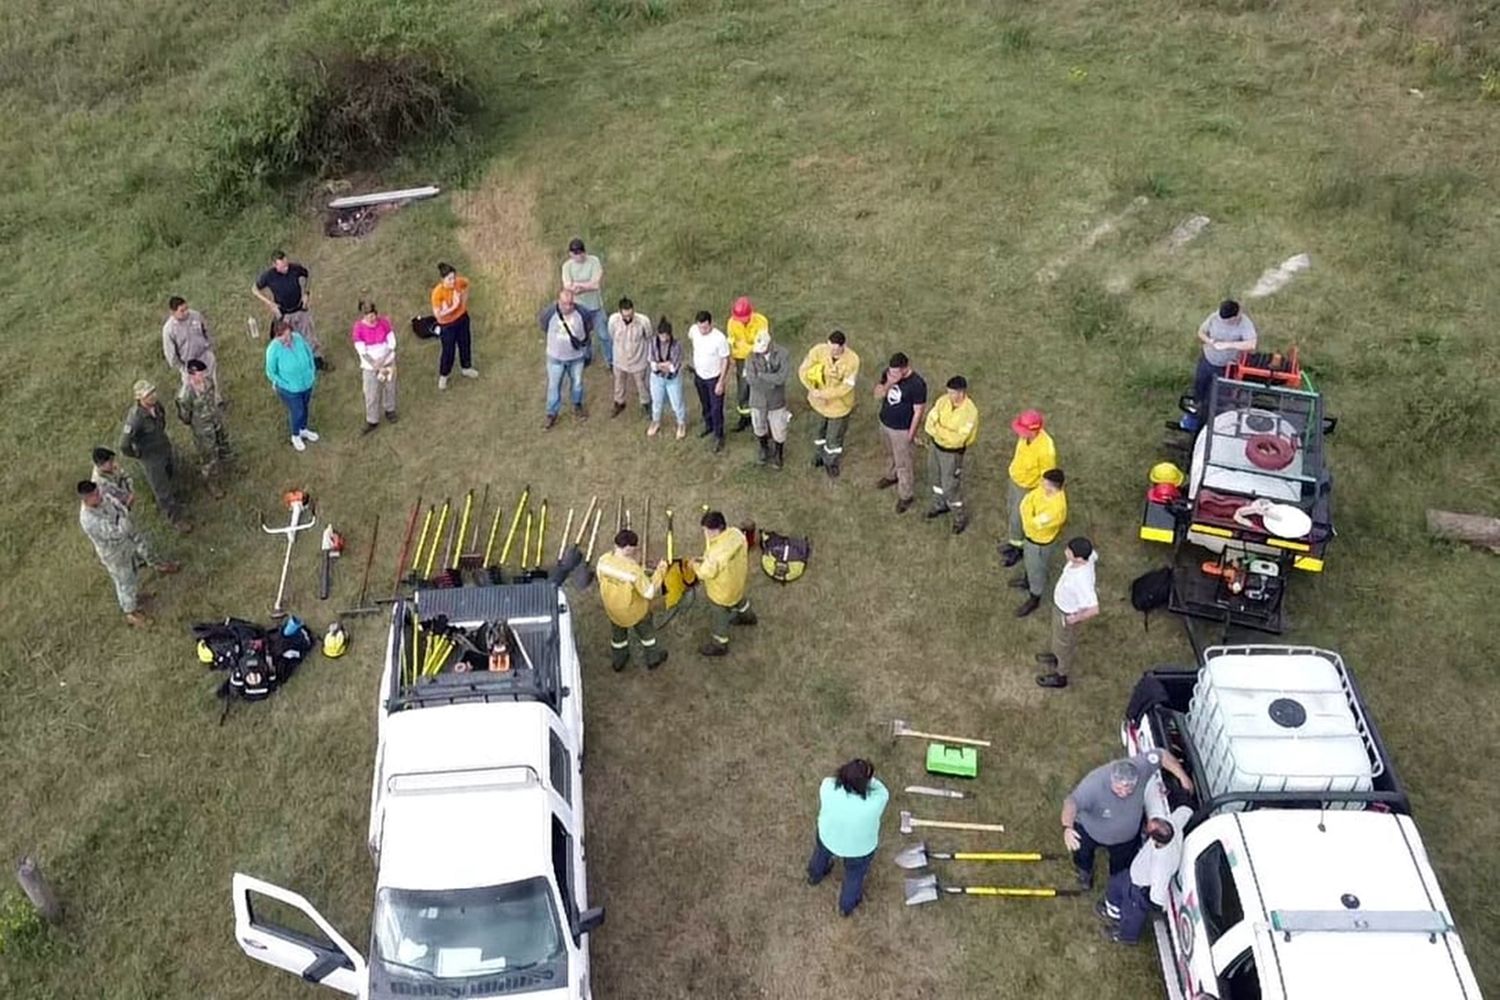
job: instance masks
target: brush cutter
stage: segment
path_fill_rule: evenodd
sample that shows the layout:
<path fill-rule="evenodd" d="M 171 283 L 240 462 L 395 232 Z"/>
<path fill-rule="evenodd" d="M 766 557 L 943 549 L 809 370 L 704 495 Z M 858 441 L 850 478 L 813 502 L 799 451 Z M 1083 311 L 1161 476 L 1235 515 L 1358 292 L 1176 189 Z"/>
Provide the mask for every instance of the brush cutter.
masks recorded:
<path fill-rule="evenodd" d="M 913 730 L 905 720 L 894 719 L 891 726 L 892 741 L 902 737 L 915 738 L 980 747 L 991 747 L 991 740 L 938 734 Z"/>
<path fill-rule="evenodd" d="M 899 851 L 893 859 L 896 865 L 905 869 L 917 869 L 925 867 L 933 860 L 969 862 L 1034 863 L 1061 859 L 1063 855 L 1051 853 L 1034 852 L 941 852 L 929 850 L 926 842 L 922 841 Z"/>
<path fill-rule="evenodd" d="M 416 525 L 421 512 L 421 498 L 420 493 L 413 506 L 409 515 L 403 541 L 399 551 L 390 599 L 393 603 L 399 593 L 416 529 Z M 378 515 L 376 523 L 378 529 Z M 365 603 L 362 599 L 361 604 Z"/>
<path fill-rule="evenodd" d="M 344 537 L 330 525 L 325 525 L 321 540 L 321 550 L 322 556 L 318 595 L 320 600 L 326 600 L 331 596 L 333 560 L 340 556 L 344 547 Z"/>
<path fill-rule="evenodd" d="M 1004 832 L 1004 826 L 999 824 L 954 821 L 928 820 L 914 817 L 911 812 L 903 810 L 900 814 L 900 830 L 902 834 L 911 834 L 915 828 L 933 828 L 957 830 L 993 832 Z"/>
<path fill-rule="evenodd" d="M 356 616 L 375 613 L 382 609 L 369 603 L 368 591 L 370 574 L 377 545 L 380 520 L 378 512 L 374 519 L 365 563 L 362 574 L 358 603 L 357 607 L 341 611 L 340 617 Z M 413 509 L 413 517 L 409 519 L 408 542 L 410 529 L 414 525 L 416 508 Z M 404 557 L 398 564 L 404 563 Z"/>
<path fill-rule="evenodd" d="M 505 582 L 505 567 L 523 515 L 527 508 L 530 496 L 530 488 L 529 484 L 524 487 L 517 501 L 504 544 L 497 563 L 489 566 L 487 558 L 486 567 L 491 583 L 498 584 Z"/>
<path fill-rule="evenodd" d="M 262 528 L 267 534 L 283 534 L 287 540 L 284 559 L 272 614 L 272 619 L 279 620 L 286 616 L 284 605 L 290 558 L 297 534 L 315 525 L 317 520 L 310 496 L 303 490 L 292 490 L 283 495 L 283 501 L 290 511 L 289 523 L 285 527 L 273 528 L 265 524 L 263 514 L 260 518 Z M 311 517 L 304 522 L 301 515 L 305 509 Z"/>
<path fill-rule="evenodd" d="M 967 886 L 941 884 L 935 874 L 904 879 L 905 905 L 913 906 L 937 901 L 943 895 L 957 895 L 1037 899 L 1080 896 L 1084 891 L 1077 888 L 1037 887 Z"/>

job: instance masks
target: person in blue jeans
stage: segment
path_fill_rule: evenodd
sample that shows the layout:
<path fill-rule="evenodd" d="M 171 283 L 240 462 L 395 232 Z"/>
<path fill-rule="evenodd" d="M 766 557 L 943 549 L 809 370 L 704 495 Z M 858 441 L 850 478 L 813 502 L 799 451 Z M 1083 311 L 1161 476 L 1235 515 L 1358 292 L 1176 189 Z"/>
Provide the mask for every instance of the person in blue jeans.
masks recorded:
<path fill-rule="evenodd" d="M 820 804 L 814 848 L 807 865 L 807 880 L 810 885 L 817 885 L 829 874 L 837 857 L 844 862 L 844 876 L 839 899 L 840 912 L 847 918 L 859 904 L 863 895 L 863 885 L 878 845 L 880 820 L 889 800 L 888 790 L 874 775 L 873 765 L 867 760 L 856 758 L 841 766 L 835 776 L 823 779 L 820 789 Z"/>
<path fill-rule="evenodd" d="M 544 430 L 553 427 L 561 410 L 561 387 L 564 376 L 570 380 L 572 401 L 576 419 L 582 422 L 588 418 L 584 405 L 583 373 L 589 357 L 589 334 L 592 328 L 585 314 L 575 304 L 573 292 L 565 288 L 559 292 L 555 303 L 544 308 L 538 315 L 538 324 L 546 339 L 547 388 Z"/>
<path fill-rule="evenodd" d="M 654 336 L 648 347 L 648 363 L 651 406 L 651 421 L 647 431 L 648 436 L 655 437 L 660 429 L 664 402 L 669 402 L 676 421 L 676 438 L 680 440 L 685 436 L 687 419 L 682 382 L 682 345 L 673 337 L 673 326 L 668 318 L 662 317 L 657 325 Z"/>
<path fill-rule="evenodd" d="M 273 327 L 273 336 L 267 346 L 265 357 L 265 373 L 288 412 L 291 445 L 299 452 L 305 450 L 305 442 L 317 442 L 319 435 L 308 427 L 310 400 L 317 376 L 316 361 L 313 350 L 305 338 L 285 320 L 277 320 Z"/>

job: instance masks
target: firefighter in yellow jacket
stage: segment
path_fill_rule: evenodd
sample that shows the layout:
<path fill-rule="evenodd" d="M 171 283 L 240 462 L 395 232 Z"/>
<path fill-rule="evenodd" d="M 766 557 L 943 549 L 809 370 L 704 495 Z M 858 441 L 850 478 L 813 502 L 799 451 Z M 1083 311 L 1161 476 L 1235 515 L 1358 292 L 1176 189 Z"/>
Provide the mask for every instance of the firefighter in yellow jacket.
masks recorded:
<path fill-rule="evenodd" d="M 814 467 L 823 467 L 831 478 L 838 477 L 843 453 L 843 443 L 848 418 L 855 404 L 855 388 L 859 364 L 857 353 L 847 347 L 847 338 L 841 330 L 834 330 L 825 342 L 811 348 L 798 369 L 798 377 L 808 392 L 808 401 L 817 416 L 814 422 Z"/>
<path fill-rule="evenodd" d="M 1023 552 L 1023 572 L 1011 581 L 1011 586 L 1028 590 L 1028 598 L 1016 610 L 1016 617 L 1026 617 L 1039 607 L 1048 577 L 1050 559 L 1057 539 L 1067 522 L 1068 508 L 1064 487 L 1066 479 L 1062 470 L 1054 468 L 1043 473 L 1040 485 L 1025 495 L 1019 507 L 1024 537 Z"/>
<path fill-rule="evenodd" d="M 654 669 L 667 659 L 667 652 L 659 646 L 651 610 L 651 602 L 659 592 L 668 564 L 661 560 L 649 576 L 640 563 L 639 538 L 633 530 L 623 528 L 615 537 L 613 550 L 600 556 L 597 565 L 597 576 L 602 602 L 612 626 L 611 643 L 611 665 L 614 671 L 622 671 L 629 663 L 629 638 L 632 631 L 642 647 L 647 670 Z"/>
<path fill-rule="evenodd" d="M 709 510 L 700 521 L 705 537 L 704 555 L 692 562 L 695 573 L 702 582 L 712 610 L 711 639 L 701 646 L 699 652 L 705 656 L 716 657 L 728 654 L 731 625 L 754 626 L 758 621 L 745 594 L 749 564 L 747 538 L 738 528 L 728 527 L 722 512 Z"/>
<path fill-rule="evenodd" d="M 745 378 L 745 367 L 758 336 L 763 332 L 769 332 L 769 323 L 767 317 L 754 309 L 749 297 L 741 296 L 733 302 L 730 318 L 724 331 L 730 343 L 731 357 L 736 373 L 736 404 L 738 420 L 733 430 L 738 432 L 744 430 L 751 425 L 750 388 Z"/>
<path fill-rule="evenodd" d="M 963 375 L 955 375 L 946 382 L 946 393 L 928 410 L 924 426 L 932 446 L 929 456 L 929 474 L 934 501 L 924 516 L 931 520 L 950 512 L 954 514 L 951 529 L 954 534 L 962 533 L 968 525 L 968 515 L 962 499 L 962 474 L 966 450 L 976 440 L 979 415 L 977 407 L 967 393 L 967 381 Z"/>
<path fill-rule="evenodd" d="M 1008 537 L 1001 547 L 1002 564 L 1010 568 L 1022 560 L 1025 540 L 1020 509 L 1022 501 L 1026 495 L 1041 485 L 1043 473 L 1057 466 L 1057 452 L 1053 440 L 1044 428 L 1044 418 L 1039 410 L 1029 409 L 1019 414 L 1012 422 L 1011 427 L 1017 437 L 1014 453 L 1008 471 L 1007 497 L 1008 521 Z"/>

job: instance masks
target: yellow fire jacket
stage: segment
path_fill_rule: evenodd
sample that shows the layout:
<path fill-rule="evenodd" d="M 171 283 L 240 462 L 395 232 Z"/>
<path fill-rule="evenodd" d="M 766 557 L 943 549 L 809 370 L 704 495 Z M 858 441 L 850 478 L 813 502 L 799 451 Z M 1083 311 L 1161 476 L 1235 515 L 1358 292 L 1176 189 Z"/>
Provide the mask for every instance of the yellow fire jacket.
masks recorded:
<path fill-rule="evenodd" d="M 600 556 L 597 565 L 597 574 L 602 602 L 611 622 L 623 628 L 633 627 L 649 614 L 651 601 L 659 590 L 662 576 L 659 572 L 648 575 L 639 562 L 612 551 Z"/>
<path fill-rule="evenodd" d="M 928 411 L 924 424 L 924 429 L 938 447 L 951 451 L 969 447 L 977 439 L 978 410 L 972 398 L 965 397 L 963 403 L 955 407 L 945 392 Z"/>
<path fill-rule="evenodd" d="M 703 556 L 697 566 L 697 575 L 703 582 L 708 598 L 721 607 L 735 607 L 742 601 L 746 587 L 748 567 L 748 549 L 746 536 L 737 528 L 730 526 L 706 542 Z"/>
<path fill-rule="evenodd" d="M 1028 540 L 1038 544 L 1048 544 L 1055 540 L 1066 524 L 1068 511 L 1065 491 L 1060 490 L 1049 496 L 1043 487 L 1039 486 L 1024 496 L 1020 505 L 1020 512 L 1024 534 Z"/>
<path fill-rule="evenodd" d="M 1009 477 L 1018 487 L 1031 491 L 1040 485 L 1043 473 L 1057 466 L 1057 457 L 1054 442 L 1045 430 L 1039 430 L 1032 442 L 1018 436 L 1013 458 L 1009 467 Z"/>
<path fill-rule="evenodd" d="M 760 333 L 769 329 L 768 318 L 759 312 L 753 312 L 745 323 L 731 317 L 726 327 L 725 332 L 730 344 L 732 360 L 743 361 L 749 356 L 756 338 Z"/>
<path fill-rule="evenodd" d="M 798 378 L 809 391 L 809 405 L 821 416 L 831 418 L 847 416 L 855 406 L 855 386 L 860 362 L 856 352 L 846 347 L 842 355 L 836 359 L 831 356 L 831 344 L 824 342 L 811 347 L 798 370 Z M 817 391 L 821 394 L 815 398 L 813 391 Z"/>

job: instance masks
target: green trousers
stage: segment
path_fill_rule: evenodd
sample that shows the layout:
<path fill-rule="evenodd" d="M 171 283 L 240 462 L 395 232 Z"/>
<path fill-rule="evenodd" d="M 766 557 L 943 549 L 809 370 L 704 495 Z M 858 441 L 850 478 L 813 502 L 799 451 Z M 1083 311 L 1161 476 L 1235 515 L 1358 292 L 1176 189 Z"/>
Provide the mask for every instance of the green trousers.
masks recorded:
<path fill-rule="evenodd" d="M 173 491 L 173 480 L 176 474 L 175 457 L 172 451 L 143 453 L 139 459 L 143 474 L 161 512 L 170 521 L 177 521 L 182 515 L 182 508 Z"/>
<path fill-rule="evenodd" d="M 816 457 L 819 464 L 837 467 L 841 461 L 844 449 L 843 445 L 848 417 L 825 417 L 815 414 L 813 443 Z"/>
<path fill-rule="evenodd" d="M 1008 479 L 1007 484 L 1008 532 L 1007 540 L 1008 544 L 1016 548 L 1024 548 L 1025 538 L 1020 511 L 1020 504 L 1028 491 Z"/>
<path fill-rule="evenodd" d="M 963 509 L 961 477 L 965 453 L 941 450 L 935 445 L 929 445 L 929 475 L 933 497 L 933 510 L 950 509 L 960 513 Z"/>
<path fill-rule="evenodd" d="M 1057 662 L 1056 672 L 1065 676 L 1069 674 L 1075 659 L 1079 640 L 1078 630 L 1080 626 L 1068 624 L 1063 613 L 1054 607 L 1052 615 L 1051 642 L 1051 650 Z"/>
<path fill-rule="evenodd" d="M 730 627 L 738 621 L 741 616 L 749 612 L 751 606 L 747 596 L 737 605 L 727 606 L 720 605 L 710 600 L 711 614 L 711 638 L 718 645 L 728 647 L 730 640 Z"/>
<path fill-rule="evenodd" d="M 629 663 L 629 638 L 632 633 L 642 647 L 645 662 L 648 667 L 655 666 L 665 659 L 665 651 L 659 646 L 653 616 L 648 613 L 640 622 L 629 628 L 612 623 L 611 644 L 611 664 L 614 669 L 621 669 Z"/>
<path fill-rule="evenodd" d="M 1023 547 L 1023 563 L 1029 592 L 1032 596 L 1040 598 L 1043 594 L 1046 586 L 1052 552 L 1056 545 L 1056 541 L 1041 545 L 1026 538 Z"/>

